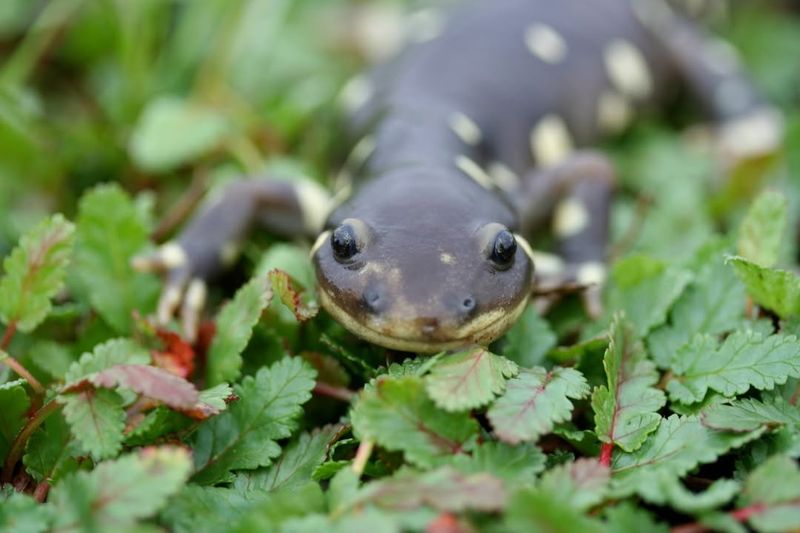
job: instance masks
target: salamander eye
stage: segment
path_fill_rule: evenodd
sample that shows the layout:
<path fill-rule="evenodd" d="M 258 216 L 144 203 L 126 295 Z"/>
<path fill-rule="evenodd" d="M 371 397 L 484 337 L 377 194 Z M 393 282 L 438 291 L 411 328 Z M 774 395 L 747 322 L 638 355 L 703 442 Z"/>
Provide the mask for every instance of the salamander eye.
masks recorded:
<path fill-rule="evenodd" d="M 517 244 L 513 235 L 510 231 L 503 229 L 495 237 L 494 242 L 492 246 L 490 258 L 496 265 L 503 267 L 510 265 L 515 255 L 517 248 Z"/>
<path fill-rule="evenodd" d="M 331 235 L 331 244 L 335 257 L 339 260 L 347 260 L 353 257 L 359 251 L 356 236 L 352 227 L 348 224 L 342 224 L 333 231 Z"/>

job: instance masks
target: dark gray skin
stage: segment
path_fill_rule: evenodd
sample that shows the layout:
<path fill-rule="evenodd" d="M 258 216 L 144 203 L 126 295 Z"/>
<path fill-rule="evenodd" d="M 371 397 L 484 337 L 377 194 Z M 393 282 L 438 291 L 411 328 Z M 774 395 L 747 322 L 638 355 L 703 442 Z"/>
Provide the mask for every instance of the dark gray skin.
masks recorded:
<path fill-rule="evenodd" d="M 372 149 L 351 158 L 352 194 L 332 211 L 312 251 L 322 305 L 349 330 L 374 343 L 405 351 L 432 352 L 473 344 L 486 344 L 503 334 L 523 310 L 534 287 L 534 259 L 525 237 L 552 221 L 561 262 L 546 264 L 536 258 L 539 280 L 597 285 L 603 281 L 609 205 L 614 179 L 613 168 L 602 155 L 579 150 L 624 128 L 635 114 L 658 103 L 683 83 L 717 123 L 724 144 L 743 138 L 741 154 L 747 156 L 774 149 L 781 125 L 747 80 L 727 49 L 654 0 L 488 0 L 475 2 L 453 14 L 443 32 L 433 40 L 412 46 L 388 67 L 377 70 L 349 123 L 358 136 L 367 136 Z M 158 314 L 168 321 L 187 283 L 196 290 L 184 305 L 184 326 L 195 324 L 204 293 L 191 278 L 206 279 L 222 267 L 221 252 L 230 241 L 241 241 L 254 220 L 273 232 L 313 234 L 320 230 L 311 221 L 328 209 L 317 192 L 285 182 L 244 181 L 229 188 L 219 201 L 196 217 L 173 245 L 138 262 L 139 267 L 169 270 L 168 284 Z M 517 245 L 498 262 L 497 242 L 509 243 Z M 345 254 L 335 252 L 344 235 L 354 243 Z"/>

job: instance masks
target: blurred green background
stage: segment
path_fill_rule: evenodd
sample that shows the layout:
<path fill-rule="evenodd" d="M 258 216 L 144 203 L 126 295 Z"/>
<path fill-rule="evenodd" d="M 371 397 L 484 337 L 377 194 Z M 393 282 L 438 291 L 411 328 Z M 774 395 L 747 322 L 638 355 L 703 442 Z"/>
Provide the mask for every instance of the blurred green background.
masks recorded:
<path fill-rule="evenodd" d="M 323 180 L 334 174 L 340 156 L 335 97 L 345 81 L 365 64 L 364 39 L 392 38 L 392 16 L 430 2 L 323 0 L 1 0 L 0 5 L 0 256 L 6 253 L 23 231 L 44 215 L 58 210 L 72 217 L 81 193 L 99 182 L 118 181 L 145 205 L 153 205 L 157 219 L 164 217 L 187 190 L 201 191 L 220 178 L 260 172 L 272 164 L 288 165 Z M 735 216 L 743 191 L 713 185 L 707 160 L 689 151 L 675 128 L 650 123 L 609 146 L 620 162 L 628 195 L 619 197 L 615 214 L 618 239 L 623 239 L 644 197 L 650 205 L 646 225 L 628 246 L 671 257 L 677 249 L 685 257 L 729 216 Z M 739 2 L 730 16 L 714 17 L 710 24 L 736 44 L 765 93 L 785 111 L 790 125 L 786 155 L 770 172 L 770 180 L 794 192 L 800 171 L 800 20 L 778 1 Z M 161 239 L 174 227 L 167 222 Z"/>

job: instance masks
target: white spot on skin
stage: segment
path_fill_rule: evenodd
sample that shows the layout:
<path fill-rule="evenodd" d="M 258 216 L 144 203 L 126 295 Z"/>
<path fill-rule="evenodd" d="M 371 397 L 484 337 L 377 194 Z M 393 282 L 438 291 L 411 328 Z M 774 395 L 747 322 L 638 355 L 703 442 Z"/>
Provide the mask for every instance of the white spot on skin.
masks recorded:
<path fill-rule="evenodd" d="M 339 98 L 345 111 L 349 113 L 353 113 L 363 106 L 372 96 L 373 91 L 372 84 L 366 76 L 360 75 L 350 79 L 341 90 Z"/>
<path fill-rule="evenodd" d="M 449 120 L 450 127 L 459 138 L 465 143 L 469 145 L 475 146 L 479 144 L 482 137 L 480 129 L 474 121 L 463 113 L 457 112 L 452 115 Z"/>
<path fill-rule="evenodd" d="M 538 23 L 531 26 L 527 29 L 524 37 L 526 46 L 531 53 L 538 58 L 543 61 L 550 64 L 557 64 L 563 61 L 567 55 L 568 49 L 566 42 L 562 36 L 554 29 L 550 26 Z"/>
<path fill-rule="evenodd" d="M 184 334 L 191 343 L 195 340 L 197 333 L 199 318 L 206 301 L 207 293 L 207 288 L 205 283 L 199 279 L 195 279 L 190 282 L 187 290 L 181 312 L 182 323 L 182 327 Z"/>
<path fill-rule="evenodd" d="M 522 236 L 520 234 L 514 233 L 514 238 L 517 243 L 523 250 L 530 259 L 534 262 L 534 266 L 537 266 L 534 258 L 535 254 L 532 248 L 526 239 Z"/>
<path fill-rule="evenodd" d="M 319 234 L 310 250 L 309 255 L 312 258 L 326 241 L 330 238 L 331 232 L 329 229 Z"/>
<path fill-rule="evenodd" d="M 506 191 L 514 191 L 518 189 L 520 185 L 520 178 L 516 173 L 503 163 L 495 161 L 488 166 L 488 173 L 497 185 L 497 186 Z"/>
<path fill-rule="evenodd" d="M 530 136 L 530 141 L 532 153 L 537 162 L 542 165 L 553 165 L 559 163 L 573 151 L 573 143 L 565 122 L 559 116 L 550 114 L 542 118 L 532 130 Z"/>
<path fill-rule="evenodd" d="M 630 123 L 633 117 L 633 109 L 630 103 L 626 98 L 615 91 L 604 91 L 598 99 L 597 116 L 598 125 L 603 131 L 611 133 L 617 133 L 625 129 Z"/>
<path fill-rule="evenodd" d="M 454 264 L 455 261 L 453 256 L 451 254 L 447 253 L 441 253 L 440 256 L 440 260 L 443 264 L 450 265 Z"/>
<path fill-rule="evenodd" d="M 172 270 L 184 266 L 188 260 L 184 250 L 178 243 L 173 242 L 163 244 L 159 251 L 159 257 L 165 269 Z"/>
<path fill-rule="evenodd" d="M 776 150 L 782 144 L 784 129 L 784 122 L 780 113 L 770 108 L 762 108 L 743 117 L 726 123 L 720 130 L 719 145 L 726 156 L 743 159 L 768 154 Z"/>
<path fill-rule="evenodd" d="M 615 39 L 605 49 L 604 57 L 606 69 L 610 80 L 620 93 L 633 98 L 642 99 L 646 98 L 652 91 L 652 79 L 645 59 L 640 50 L 631 43 L 622 39 Z"/>
<path fill-rule="evenodd" d="M 553 221 L 553 232 L 556 237 L 563 239 L 577 235 L 588 226 L 590 219 L 590 215 L 584 204 L 580 200 L 573 198 L 569 198 L 559 203 L 554 214 Z"/>
<path fill-rule="evenodd" d="M 177 306 L 180 302 L 182 293 L 182 287 L 171 286 L 165 291 L 160 299 L 157 311 L 157 321 L 161 326 L 168 324 Z"/>
<path fill-rule="evenodd" d="M 321 230 L 328 215 L 331 205 L 331 199 L 329 194 L 322 186 L 315 182 L 310 180 L 303 180 L 297 183 L 296 190 L 297 200 L 300 207 L 304 226 L 307 231 L 312 234 Z"/>
<path fill-rule="evenodd" d="M 604 264 L 599 262 L 588 262 L 579 266 L 576 275 L 576 281 L 583 285 L 600 285 L 605 281 L 607 272 Z"/>
<path fill-rule="evenodd" d="M 488 189 L 492 189 L 493 185 L 491 178 L 478 164 L 471 159 L 463 155 L 458 155 L 455 160 L 455 164 L 457 168 L 466 174 L 484 188 Z"/>
<path fill-rule="evenodd" d="M 545 275 L 554 275 L 562 273 L 564 270 L 564 261 L 557 255 L 537 250 L 532 251 L 535 266 L 537 273 Z"/>

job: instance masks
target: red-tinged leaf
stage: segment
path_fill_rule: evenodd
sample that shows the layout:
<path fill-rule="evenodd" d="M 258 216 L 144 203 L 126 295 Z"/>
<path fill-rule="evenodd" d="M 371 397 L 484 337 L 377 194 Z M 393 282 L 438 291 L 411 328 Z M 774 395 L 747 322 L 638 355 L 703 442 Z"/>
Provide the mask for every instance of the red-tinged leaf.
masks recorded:
<path fill-rule="evenodd" d="M 211 388 L 200 392 L 198 401 L 191 409 L 181 409 L 182 413 L 197 420 L 204 420 L 220 413 L 226 409 L 228 404 L 239 399 L 233 392 L 231 387 L 226 384 L 221 384 Z"/>
<path fill-rule="evenodd" d="M 610 330 L 610 343 L 603 360 L 607 381 L 607 386 L 596 388 L 592 396 L 592 404 L 595 414 L 595 423 L 597 436 L 602 442 L 620 447 L 624 450 L 630 452 L 639 448 L 649 434 L 656 430 L 661 420 L 658 410 L 666 403 L 666 395 L 655 387 L 660 377 L 654 363 L 647 360 L 643 344 L 636 335 L 630 323 L 620 314 L 615 317 Z"/>
<path fill-rule="evenodd" d="M 413 510 L 426 506 L 442 511 L 461 512 L 468 509 L 487 512 L 498 511 L 504 508 L 508 495 L 505 487 L 502 481 L 489 473 L 465 474 L 449 466 L 422 473 L 407 471 L 398 474 L 391 478 L 375 482 L 366 486 L 352 504 L 361 505 L 370 503 L 382 508 L 403 511 Z"/>
<path fill-rule="evenodd" d="M 289 275 L 283 271 L 276 269 L 269 272 L 268 276 L 274 293 L 294 314 L 296 318 L 299 322 L 304 322 L 314 317 L 318 313 L 319 307 L 316 301 L 313 300 L 309 291 L 298 291 L 295 287 Z"/>
<path fill-rule="evenodd" d="M 191 383 L 165 370 L 148 365 L 126 364 L 120 364 L 89 376 L 85 379 L 68 385 L 63 392 L 72 392 L 84 390 L 88 384 L 109 389 L 120 387 L 128 389 L 177 409 L 192 409 L 197 405 L 199 398 L 199 393 Z"/>
<path fill-rule="evenodd" d="M 608 490 L 611 469 L 592 458 L 583 458 L 570 463 L 560 465 L 545 473 L 539 483 L 538 489 L 550 495 L 555 495 L 558 500 L 569 503 L 576 510 L 584 511 L 600 503 L 604 498 Z"/>
<path fill-rule="evenodd" d="M 153 350 L 152 355 L 155 365 L 183 378 L 187 378 L 194 372 L 195 364 L 195 353 L 191 345 L 187 342 L 178 334 L 162 328 L 156 328 L 156 335 L 160 338 L 164 345 L 164 351 Z"/>

